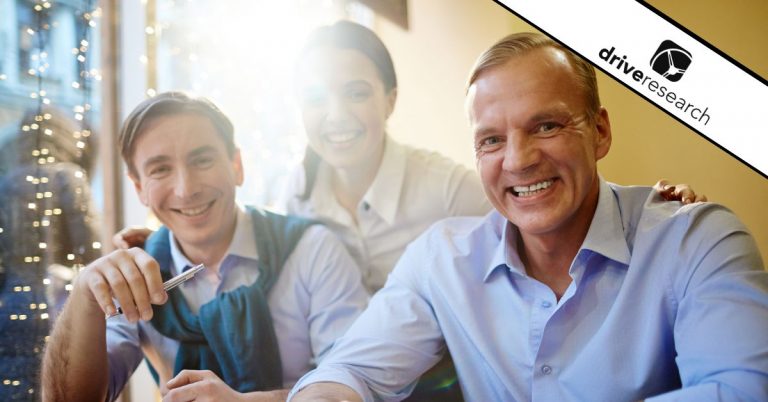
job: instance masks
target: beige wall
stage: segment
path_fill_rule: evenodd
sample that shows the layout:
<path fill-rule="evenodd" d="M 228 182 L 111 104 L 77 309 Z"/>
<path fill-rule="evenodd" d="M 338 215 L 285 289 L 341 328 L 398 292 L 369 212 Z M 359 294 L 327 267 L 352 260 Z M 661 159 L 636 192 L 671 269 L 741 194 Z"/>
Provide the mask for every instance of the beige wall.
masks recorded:
<path fill-rule="evenodd" d="M 377 19 L 375 28 L 387 44 L 394 58 L 400 84 L 397 108 L 389 123 L 389 132 L 399 141 L 439 151 L 467 165 L 474 165 L 470 136 L 463 108 L 464 83 L 469 69 L 479 53 L 505 34 L 532 28 L 490 0 L 410 0 L 410 29 L 406 32 L 385 20 Z M 614 136 L 611 152 L 600 164 L 600 171 L 608 180 L 624 184 L 651 184 L 660 178 L 689 183 L 699 192 L 733 210 L 755 235 L 764 260 L 768 262 L 768 181 L 612 79 L 599 72 L 602 102 L 609 109 Z M 763 77 L 768 76 L 768 1 L 673 0 L 651 0 L 651 4 Z M 767 134 L 766 127 L 755 127 Z"/>

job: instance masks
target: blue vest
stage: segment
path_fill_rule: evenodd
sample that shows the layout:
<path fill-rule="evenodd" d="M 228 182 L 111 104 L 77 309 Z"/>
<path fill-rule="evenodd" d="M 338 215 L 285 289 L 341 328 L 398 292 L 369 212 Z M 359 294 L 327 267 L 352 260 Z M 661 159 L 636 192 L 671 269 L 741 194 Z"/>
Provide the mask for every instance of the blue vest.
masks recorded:
<path fill-rule="evenodd" d="M 279 275 L 285 262 L 291 254 L 306 229 L 315 222 L 296 217 L 280 215 L 252 207 L 246 207 L 252 219 L 258 255 L 259 277 L 253 284 L 220 294 L 200 308 L 198 315 L 193 314 L 180 291 L 170 291 L 168 302 L 160 306 L 153 306 L 154 314 L 151 324 L 164 336 L 178 340 L 180 344 L 174 367 L 174 376 L 184 369 L 211 370 L 232 388 L 240 392 L 259 391 L 282 388 L 282 369 L 277 341 L 266 297 Z M 172 260 L 170 250 L 168 228 L 162 227 L 147 240 L 145 248 L 159 263 L 163 280 L 170 280 Z M 158 375 L 150 365 L 153 376 L 158 382 Z"/>

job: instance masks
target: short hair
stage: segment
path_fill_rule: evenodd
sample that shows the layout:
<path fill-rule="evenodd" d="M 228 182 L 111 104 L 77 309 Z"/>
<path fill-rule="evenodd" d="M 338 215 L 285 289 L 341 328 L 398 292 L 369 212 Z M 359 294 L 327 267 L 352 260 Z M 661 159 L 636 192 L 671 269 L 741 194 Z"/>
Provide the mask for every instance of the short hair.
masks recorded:
<path fill-rule="evenodd" d="M 131 112 L 124 122 L 119 132 L 118 140 L 121 154 L 128 168 L 130 174 L 138 177 L 138 173 L 133 163 L 132 158 L 135 152 L 135 143 L 142 133 L 147 124 L 154 119 L 166 116 L 188 113 L 206 116 L 215 128 L 219 136 L 224 142 L 229 157 L 233 158 L 236 148 L 234 141 L 234 128 L 228 117 L 209 99 L 202 97 L 194 97 L 186 93 L 177 91 L 168 91 L 144 100 Z"/>
<path fill-rule="evenodd" d="M 597 115 L 601 106 L 594 67 L 587 61 L 574 53 L 559 43 L 542 34 L 529 32 L 510 34 L 500 40 L 480 55 L 471 71 L 467 85 L 467 91 L 483 72 L 492 68 L 503 65 L 515 57 L 522 56 L 538 48 L 550 47 L 562 51 L 566 56 L 573 70 L 577 83 L 583 91 L 586 107 L 587 116 L 592 122 Z"/>
<path fill-rule="evenodd" d="M 376 65 L 377 70 L 387 92 L 397 87 L 397 79 L 391 55 L 383 42 L 373 31 L 362 25 L 350 21 L 340 20 L 333 24 L 319 27 L 312 31 L 309 35 L 299 54 L 299 61 L 311 51 L 317 48 L 328 48 L 351 49 L 362 53 Z"/>

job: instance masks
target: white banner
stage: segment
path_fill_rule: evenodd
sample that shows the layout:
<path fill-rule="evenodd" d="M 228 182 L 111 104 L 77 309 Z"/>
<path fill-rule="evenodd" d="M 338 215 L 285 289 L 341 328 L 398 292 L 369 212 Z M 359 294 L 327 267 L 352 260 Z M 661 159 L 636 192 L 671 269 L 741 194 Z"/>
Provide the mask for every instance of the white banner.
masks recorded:
<path fill-rule="evenodd" d="M 768 87 L 764 82 L 745 71 L 635 0 L 501 0 L 500 2 L 552 37 L 560 41 L 604 71 L 625 84 L 693 129 L 748 164 L 764 176 L 768 176 L 768 131 L 764 122 L 768 112 Z"/>

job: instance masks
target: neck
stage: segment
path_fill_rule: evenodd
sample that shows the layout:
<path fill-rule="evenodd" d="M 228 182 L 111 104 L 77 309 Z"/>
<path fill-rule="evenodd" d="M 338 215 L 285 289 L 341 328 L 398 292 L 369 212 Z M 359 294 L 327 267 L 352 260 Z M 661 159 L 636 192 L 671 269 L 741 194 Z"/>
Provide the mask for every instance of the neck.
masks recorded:
<path fill-rule="evenodd" d="M 336 198 L 340 205 L 344 208 L 354 217 L 356 217 L 356 208 L 359 203 L 372 184 L 379 170 L 383 156 L 383 147 L 375 163 L 366 163 L 361 166 L 345 169 L 340 168 L 333 169 L 332 178 L 333 191 Z"/>
<path fill-rule="evenodd" d="M 231 244 L 233 239 L 237 220 L 236 212 L 228 221 L 224 223 L 226 229 L 221 232 L 225 234 L 213 244 L 207 243 L 204 246 L 187 243 L 183 243 L 177 240 L 180 250 L 189 261 L 193 264 L 204 264 L 207 269 L 218 272 L 219 266 Z"/>
<path fill-rule="evenodd" d="M 545 284 L 551 288 L 559 300 L 571 282 L 569 269 L 588 233 L 597 206 L 599 191 L 599 183 L 596 183 L 593 191 L 587 196 L 582 205 L 573 217 L 563 224 L 561 228 L 551 232 L 540 234 L 520 233 L 517 248 L 528 275 Z"/>

